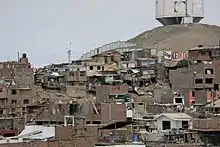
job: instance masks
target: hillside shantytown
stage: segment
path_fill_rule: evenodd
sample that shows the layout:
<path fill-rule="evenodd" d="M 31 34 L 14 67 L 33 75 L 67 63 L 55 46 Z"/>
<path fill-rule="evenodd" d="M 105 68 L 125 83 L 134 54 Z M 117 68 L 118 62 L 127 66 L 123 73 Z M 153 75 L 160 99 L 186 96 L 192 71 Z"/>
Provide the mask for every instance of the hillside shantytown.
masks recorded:
<path fill-rule="evenodd" d="M 1 62 L 0 63 L 0 147 L 107 147 L 143 147 L 147 146 L 156 147 L 179 147 L 220 146 L 220 65 L 220 34 L 220 27 L 198 24 L 204 16 L 200 14 L 193 16 L 176 17 L 178 13 L 176 9 L 175 16 L 168 18 L 158 14 L 156 18 L 165 26 L 154 29 L 127 41 L 113 42 L 91 50 L 83 54 L 80 59 L 66 62 L 58 64 L 51 64 L 37 69 L 33 67 L 27 53 L 18 54 L 18 60 Z M 167 5 L 175 1 L 167 1 L 163 6 L 165 11 Z M 160 0 L 156 0 L 156 6 L 161 5 Z M 201 35 L 195 35 L 195 30 Z"/>

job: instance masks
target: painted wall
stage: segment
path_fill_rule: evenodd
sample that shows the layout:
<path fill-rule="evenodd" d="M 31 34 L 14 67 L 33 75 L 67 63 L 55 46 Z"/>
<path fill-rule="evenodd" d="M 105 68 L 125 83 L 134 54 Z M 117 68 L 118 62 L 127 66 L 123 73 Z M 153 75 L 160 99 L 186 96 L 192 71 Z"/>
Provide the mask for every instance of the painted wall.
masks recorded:
<path fill-rule="evenodd" d="M 170 130 L 174 129 L 178 129 L 182 128 L 182 120 L 172 120 L 169 118 L 165 116 L 162 116 L 157 119 L 157 123 L 156 126 L 157 124 L 157 129 L 160 130 L 162 130 L 162 122 L 165 121 L 171 121 L 171 129 Z M 189 123 L 189 126 L 192 126 L 192 122 L 189 120 L 188 119 Z"/>
<path fill-rule="evenodd" d="M 194 101 L 195 103 L 195 92 L 191 91 L 189 91 L 189 100 L 188 98 L 189 102 L 188 101 L 189 105 L 193 104 Z"/>
<path fill-rule="evenodd" d="M 172 57 L 171 55 L 172 60 L 178 60 L 176 61 L 181 60 L 182 60 L 187 58 L 187 54 L 184 52 L 172 52 Z"/>

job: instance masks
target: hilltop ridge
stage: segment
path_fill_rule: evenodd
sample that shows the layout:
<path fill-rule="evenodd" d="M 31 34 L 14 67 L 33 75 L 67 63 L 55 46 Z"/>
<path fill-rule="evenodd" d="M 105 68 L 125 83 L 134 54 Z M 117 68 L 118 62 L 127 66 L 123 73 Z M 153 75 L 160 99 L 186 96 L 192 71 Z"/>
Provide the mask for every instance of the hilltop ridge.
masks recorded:
<path fill-rule="evenodd" d="M 200 45 L 217 45 L 220 39 L 220 26 L 204 24 L 184 24 L 182 25 L 174 25 L 158 27 L 151 30 L 146 31 L 129 40 L 128 41 L 144 47 L 145 48 L 168 48 L 172 50 L 173 51 L 184 51 L 195 46 Z"/>

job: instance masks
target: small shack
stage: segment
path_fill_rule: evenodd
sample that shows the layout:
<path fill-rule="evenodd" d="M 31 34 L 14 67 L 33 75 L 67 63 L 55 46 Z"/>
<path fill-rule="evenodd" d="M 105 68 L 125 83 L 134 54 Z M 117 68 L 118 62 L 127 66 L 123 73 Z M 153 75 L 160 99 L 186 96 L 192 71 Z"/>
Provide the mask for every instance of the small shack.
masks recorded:
<path fill-rule="evenodd" d="M 178 130 L 186 130 L 191 129 L 192 125 L 192 117 L 184 113 L 163 113 L 157 116 L 156 117 L 157 122 L 156 127 L 157 125 L 157 130 L 168 131 L 175 130 L 173 129 Z"/>

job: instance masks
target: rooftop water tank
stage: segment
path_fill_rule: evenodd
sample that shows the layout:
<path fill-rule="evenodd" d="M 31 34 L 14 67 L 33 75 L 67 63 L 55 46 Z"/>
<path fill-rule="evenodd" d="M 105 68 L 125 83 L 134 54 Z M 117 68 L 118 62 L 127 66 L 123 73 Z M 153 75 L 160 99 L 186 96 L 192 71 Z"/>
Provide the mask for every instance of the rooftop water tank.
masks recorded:
<path fill-rule="evenodd" d="M 167 25 L 171 25 L 189 23 L 199 23 L 204 17 L 204 0 L 156 0 L 156 7 L 155 11 L 156 15 L 156 19 L 162 24 L 165 26 Z"/>

